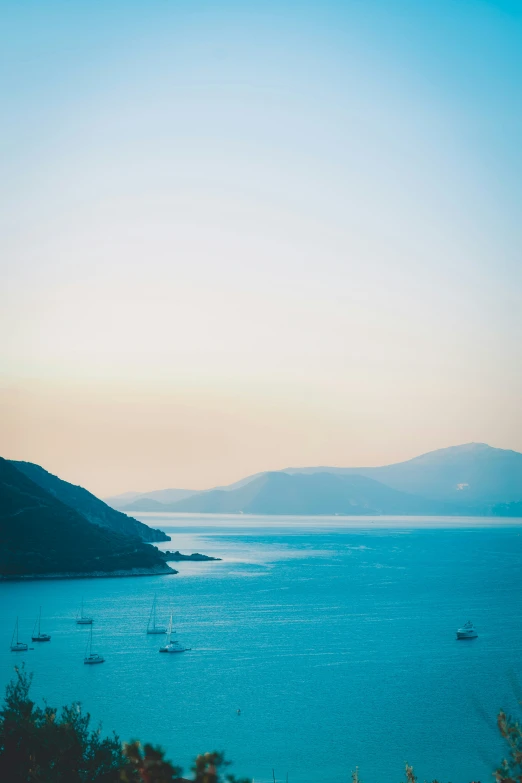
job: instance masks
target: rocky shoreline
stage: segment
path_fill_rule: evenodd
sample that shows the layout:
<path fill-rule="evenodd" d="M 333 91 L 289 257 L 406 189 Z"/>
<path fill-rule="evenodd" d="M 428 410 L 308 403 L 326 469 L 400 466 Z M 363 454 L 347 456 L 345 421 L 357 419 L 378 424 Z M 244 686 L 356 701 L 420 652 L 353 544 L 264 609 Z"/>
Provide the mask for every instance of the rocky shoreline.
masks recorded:
<path fill-rule="evenodd" d="M 158 550 L 161 556 L 168 562 L 173 562 L 190 561 L 194 562 L 221 561 L 221 558 L 213 557 L 198 553 L 194 553 L 187 555 L 182 554 L 178 551 L 172 552 L 168 550 Z"/>
<path fill-rule="evenodd" d="M 180 562 L 184 561 L 195 562 L 221 561 L 221 558 L 212 557 L 198 553 L 187 555 L 182 554 L 178 551 L 157 550 L 165 562 L 151 567 L 124 569 L 109 571 L 65 572 L 18 574 L 0 574 L 0 582 L 11 581 L 24 581 L 91 578 L 114 578 L 161 575 L 174 575 L 179 572 L 166 563 L 171 562 Z"/>
<path fill-rule="evenodd" d="M 34 574 L 10 575 L 0 575 L 0 581 L 29 581 L 51 579 L 71 579 L 94 578 L 113 578 L 160 575 L 174 575 L 178 573 L 176 570 L 165 564 L 156 566 L 151 568 L 138 568 L 119 570 L 109 572 L 105 571 L 75 572 L 65 572 Z"/>

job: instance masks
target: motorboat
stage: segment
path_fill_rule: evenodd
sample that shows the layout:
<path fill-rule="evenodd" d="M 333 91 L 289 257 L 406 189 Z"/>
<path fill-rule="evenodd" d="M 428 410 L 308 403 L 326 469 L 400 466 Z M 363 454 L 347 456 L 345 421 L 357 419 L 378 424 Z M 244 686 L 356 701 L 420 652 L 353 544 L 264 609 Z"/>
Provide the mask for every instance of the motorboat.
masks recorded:
<path fill-rule="evenodd" d="M 51 640 L 51 636 L 49 634 L 41 632 L 41 608 L 40 606 L 39 616 L 35 623 L 31 637 L 33 642 L 47 642 Z"/>
<path fill-rule="evenodd" d="M 478 635 L 471 621 L 467 621 L 465 625 L 458 629 L 456 633 L 457 639 L 469 639 L 476 638 Z"/>
<path fill-rule="evenodd" d="M 159 648 L 159 653 L 180 653 L 188 650 L 190 648 L 183 648 L 181 644 L 177 641 L 172 639 L 172 615 L 171 613 L 168 629 L 166 633 L 166 638 L 165 645 Z"/>
<path fill-rule="evenodd" d="M 155 594 L 154 597 L 150 615 L 147 627 L 147 634 L 152 635 L 162 635 L 167 632 L 167 628 L 156 624 L 156 608 L 157 600 Z"/>
<path fill-rule="evenodd" d="M 84 660 L 84 664 L 96 664 L 103 663 L 105 659 L 101 655 L 97 653 L 92 653 L 92 633 L 93 635 L 92 620 L 89 639 Z"/>
<path fill-rule="evenodd" d="M 19 631 L 19 622 L 17 617 L 15 626 L 12 637 L 10 648 L 11 651 L 19 652 L 28 650 L 28 646 L 26 643 L 20 642 L 18 635 Z"/>

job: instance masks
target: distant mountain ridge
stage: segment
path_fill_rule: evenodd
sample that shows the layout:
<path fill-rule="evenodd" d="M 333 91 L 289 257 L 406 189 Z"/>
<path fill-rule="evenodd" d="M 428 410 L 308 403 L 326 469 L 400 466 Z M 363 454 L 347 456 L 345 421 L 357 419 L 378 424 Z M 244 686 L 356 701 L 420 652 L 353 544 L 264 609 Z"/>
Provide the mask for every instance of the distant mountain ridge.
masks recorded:
<path fill-rule="evenodd" d="M 144 493 L 124 493 L 121 495 L 106 498 L 105 501 L 108 505 L 116 509 L 133 512 L 133 511 L 152 510 L 154 506 L 157 506 L 157 510 L 161 510 L 164 505 L 182 500 L 198 492 L 197 490 L 170 489 L 165 489 Z"/>
<path fill-rule="evenodd" d="M 429 452 L 407 461 L 380 467 L 345 468 L 339 467 L 305 467 L 255 474 L 228 486 L 202 491 L 176 490 L 186 494 L 173 502 L 161 503 L 156 492 L 138 496 L 132 504 L 136 511 L 165 511 L 205 513 L 318 514 L 436 514 L 518 516 L 522 507 L 522 453 L 494 448 L 482 443 L 470 443 Z"/>
<path fill-rule="evenodd" d="M 427 502 L 423 499 L 397 491 L 364 476 L 340 476 L 325 472 L 308 475 L 273 472 L 264 474 L 236 490 L 212 490 L 169 505 L 169 510 L 189 512 L 301 515 L 344 515 L 429 513 L 436 514 L 452 513 L 453 509 L 444 503 L 436 501 Z"/>
<path fill-rule="evenodd" d="M 494 448 L 482 443 L 470 443 L 429 452 L 407 461 L 380 467 L 360 468 L 288 468 L 283 472 L 296 473 L 330 472 L 340 475 L 357 474 L 372 478 L 400 491 L 418 494 L 431 499 L 455 502 L 462 505 L 481 503 L 490 504 L 519 502 L 522 498 L 522 452 Z"/>

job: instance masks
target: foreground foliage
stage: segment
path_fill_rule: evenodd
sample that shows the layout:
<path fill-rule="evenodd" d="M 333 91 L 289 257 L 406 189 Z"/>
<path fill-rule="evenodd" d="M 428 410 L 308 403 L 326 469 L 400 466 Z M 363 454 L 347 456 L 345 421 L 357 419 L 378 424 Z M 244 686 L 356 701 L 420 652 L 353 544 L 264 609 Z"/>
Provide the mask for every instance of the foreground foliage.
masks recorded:
<path fill-rule="evenodd" d="M 503 760 L 501 766 L 495 771 L 495 780 L 499 783 L 522 783 L 522 727 L 518 721 L 514 721 L 511 717 L 507 716 L 505 712 L 501 711 L 498 716 L 497 723 L 501 734 L 508 744 L 509 750 L 509 756 Z"/>
<path fill-rule="evenodd" d="M 60 711 L 47 705 L 40 707 L 29 698 L 32 677 L 23 667 L 15 669 L 16 677 L 7 685 L 3 708 L 0 712 L 0 780 L 9 783 L 185 783 L 181 768 L 165 759 L 163 750 L 150 744 L 142 744 L 135 740 L 123 745 L 115 734 L 110 737 L 101 737 L 101 728 L 95 729 L 90 728 L 90 715 L 83 712 L 79 703 L 64 707 Z M 522 725 L 501 711 L 497 720 L 499 731 L 507 744 L 509 753 L 494 773 L 495 783 L 522 783 Z M 222 753 L 216 752 L 198 755 L 192 769 L 194 783 L 251 783 L 223 773 L 229 764 Z M 407 764 L 405 774 L 407 783 L 418 783 L 413 767 Z M 358 768 L 352 774 L 352 783 L 361 783 Z"/>
<path fill-rule="evenodd" d="M 45 704 L 41 708 L 29 698 L 32 677 L 22 667 L 16 669 L 16 678 L 7 685 L 3 708 L 0 712 L 0 781 L 11 783 L 138 783 L 182 783 L 181 769 L 165 759 L 162 748 L 133 741 L 122 746 L 118 736 L 102 737 L 100 729 L 90 728 L 90 715 L 82 711 L 81 705 L 77 702 L 58 710 Z M 230 774 L 223 779 L 223 772 L 228 765 L 222 753 L 214 752 L 197 756 L 193 770 L 195 783 L 219 783 L 224 780 L 234 783 L 250 783 L 247 781 L 236 781 Z"/>

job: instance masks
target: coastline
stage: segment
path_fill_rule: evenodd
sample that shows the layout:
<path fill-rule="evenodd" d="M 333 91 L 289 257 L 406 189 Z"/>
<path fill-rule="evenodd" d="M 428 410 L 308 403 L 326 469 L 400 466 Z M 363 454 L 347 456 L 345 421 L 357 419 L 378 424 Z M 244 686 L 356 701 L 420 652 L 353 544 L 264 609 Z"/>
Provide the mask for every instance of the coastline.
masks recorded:
<path fill-rule="evenodd" d="M 106 578 L 115 578 L 164 575 L 174 575 L 179 572 L 174 569 L 166 565 L 153 568 L 143 568 L 125 569 L 109 572 L 101 571 L 79 572 L 58 572 L 42 574 L 0 575 L 0 582 L 15 581 L 57 580 L 62 579 Z"/>
<path fill-rule="evenodd" d="M 166 550 L 158 550 L 165 559 L 166 562 L 182 562 L 186 561 L 193 562 L 198 562 L 221 561 L 223 558 L 214 557 L 198 553 L 193 553 L 189 555 L 184 555 L 177 551 L 174 552 Z"/>

